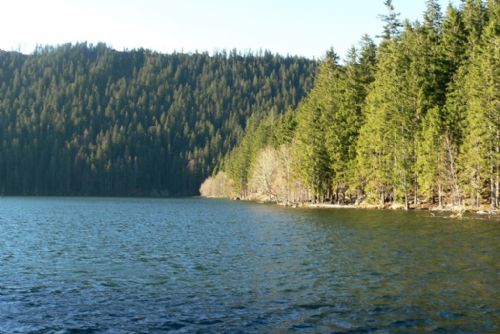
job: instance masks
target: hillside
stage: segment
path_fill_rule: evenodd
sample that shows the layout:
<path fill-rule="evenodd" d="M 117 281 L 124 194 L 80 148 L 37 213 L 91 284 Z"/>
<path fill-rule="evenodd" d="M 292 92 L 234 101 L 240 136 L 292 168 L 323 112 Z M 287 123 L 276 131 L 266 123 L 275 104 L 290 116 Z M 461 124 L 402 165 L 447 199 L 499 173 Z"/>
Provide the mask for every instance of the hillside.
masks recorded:
<path fill-rule="evenodd" d="M 295 106 L 312 86 L 315 62 L 304 58 L 279 56 L 267 53 L 241 55 L 236 52 L 215 54 L 161 54 L 142 49 L 124 52 L 119 52 L 101 44 L 95 45 L 79 44 L 38 48 L 31 56 L 13 52 L 0 52 L 0 194 L 79 195 L 196 195 L 200 183 L 241 137 L 249 119 L 258 120 L 271 112 L 280 113 Z"/>

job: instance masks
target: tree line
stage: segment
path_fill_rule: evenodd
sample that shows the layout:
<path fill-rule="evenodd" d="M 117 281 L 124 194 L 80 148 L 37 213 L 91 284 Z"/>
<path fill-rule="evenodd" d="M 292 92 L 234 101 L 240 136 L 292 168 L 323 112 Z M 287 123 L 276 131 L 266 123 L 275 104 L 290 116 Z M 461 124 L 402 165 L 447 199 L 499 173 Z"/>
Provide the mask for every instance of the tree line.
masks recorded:
<path fill-rule="evenodd" d="M 249 125 L 246 135 L 238 145 L 220 164 L 218 169 L 201 187 L 202 194 L 209 196 L 226 196 L 263 199 L 286 203 L 294 203 L 307 201 L 401 207 L 406 208 L 432 206 L 456 208 L 489 206 L 499 208 L 500 116 L 500 6 L 498 0 L 463 0 L 458 8 L 450 4 L 443 15 L 437 0 L 427 0 L 423 20 L 414 22 L 400 20 L 391 0 L 386 0 L 387 13 L 381 16 L 384 24 L 379 46 L 368 36 L 363 37 L 358 47 L 350 50 L 343 64 L 334 51 L 330 49 L 318 67 L 314 87 L 296 108 L 283 115 L 271 114 L 259 124 Z"/>
<path fill-rule="evenodd" d="M 255 122 L 269 112 L 283 110 L 295 106 L 312 87 L 316 61 L 298 57 L 284 57 L 266 52 L 241 54 L 236 51 L 224 51 L 211 55 L 204 53 L 187 54 L 183 53 L 163 54 L 142 49 L 120 52 L 112 49 L 103 44 L 91 45 L 81 43 L 56 47 L 40 46 L 30 55 L 0 51 L 0 194 L 35 195 L 197 195 L 200 183 L 243 135 L 249 118 Z"/>

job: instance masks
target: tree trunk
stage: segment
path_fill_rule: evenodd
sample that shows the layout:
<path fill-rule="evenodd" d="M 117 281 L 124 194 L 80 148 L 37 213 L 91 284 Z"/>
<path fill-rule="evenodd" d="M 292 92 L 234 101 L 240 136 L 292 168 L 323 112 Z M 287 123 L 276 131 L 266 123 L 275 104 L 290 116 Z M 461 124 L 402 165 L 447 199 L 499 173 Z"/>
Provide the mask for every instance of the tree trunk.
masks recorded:
<path fill-rule="evenodd" d="M 496 177 L 495 184 L 495 206 L 493 207 L 498 208 L 499 206 L 499 188 L 500 182 L 499 177 L 500 171 L 500 167 L 498 163 L 498 160 L 495 160 L 495 179 Z M 499 156 L 500 150 L 500 146 L 498 145 L 496 145 L 496 156 Z M 499 132 L 497 130 L 497 136 L 495 137 L 499 138 L 500 136 Z"/>
<path fill-rule="evenodd" d="M 497 166 L 495 188 L 495 208 L 498 208 L 499 206 L 499 193 L 500 179 L 498 173 L 499 175 L 498 164 Z"/>
<path fill-rule="evenodd" d="M 458 178 L 456 173 L 455 164 L 454 160 L 455 160 L 452 149 L 450 141 L 448 137 L 448 135 L 445 136 L 447 149 L 449 157 L 450 165 L 450 172 L 453 183 L 452 189 L 453 193 L 453 205 L 457 205 L 457 200 L 461 205 L 461 201 L 459 187 Z"/>
<path fill-rule="evenodd" d="M 493 209 L 495 206 L 495 188 L 494 181 L 493 177 L 490 177 L 490 204 Z"/>
<path fill-rule="evenodd" d="M 418 193 L 419 189 L 418 186 L 418 182 L 419 181 L 415 181 L 414 194 L 414 206 L 417 207 L 418 203 Z M 416 179 L 417 180 L 418 180 L 418 174 Z"/>
<path fill-rule="evenodd" d="M 440 183 L 438 186 L 438 204 L 439 208 L 442 208 L 442 186 Z"/>

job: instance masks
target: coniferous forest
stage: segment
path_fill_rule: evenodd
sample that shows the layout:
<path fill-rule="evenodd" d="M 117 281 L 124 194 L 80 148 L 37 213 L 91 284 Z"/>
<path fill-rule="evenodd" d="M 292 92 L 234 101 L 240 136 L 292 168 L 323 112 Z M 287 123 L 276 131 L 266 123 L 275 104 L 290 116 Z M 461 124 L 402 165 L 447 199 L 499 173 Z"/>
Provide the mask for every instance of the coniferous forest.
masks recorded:
<path fill-rule="evenodd" d="M 381 16 L 384 25 L 378 46 L 369 36 L 364 36 L 358 46 L 352 48 L 343 63 L 333 50 L 329 50 L 318 66 L 314 87 L 296 108 L 282 115 L 272 114 L 259 123 L 248 126 L 246 135 L 219 165 L 218 169 L 201 187 L 202 195 L 261 199 L 289 204 L 309 201 L 387 207 L 498 208 L 500 192 L 500 1 L 463 0 L 458 8 L 450 5 L 443 11 L 436 0 L 427 0 L 423 18 L 416 22 L 402 21 L 391 0 L 386 0 L 387 13 Z"/>
<path fill-rule="evenodd" d="M 176 53 L 167 55 L 140 49 L 121 53 L 102 44 L 94 45 L 81 44 L 54 47 L 38 47 L 33 54 L 25 55 L 15 52 L 0 52 L 0 194 L 35 195 L 197 195 L 200 183 L 243 135 L 247 123 L 256 123 L 265 115 L 295 107 L 312 85 L 316 62 L 305 58 L 280 56 L 265 52 L 242 55 L 235 51 L 214 54 L 200 53 L 190 54 Z"/>

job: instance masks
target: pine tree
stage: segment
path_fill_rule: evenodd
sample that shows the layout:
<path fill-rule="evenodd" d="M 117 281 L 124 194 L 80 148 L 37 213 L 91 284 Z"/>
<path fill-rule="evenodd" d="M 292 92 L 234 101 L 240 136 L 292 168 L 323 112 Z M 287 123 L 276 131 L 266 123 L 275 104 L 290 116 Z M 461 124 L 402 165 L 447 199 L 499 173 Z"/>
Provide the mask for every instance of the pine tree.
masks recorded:
<path fill-rule="evenodd" d="M 293 139 L 295 131 L 297 124 L 296 115 L 293 110 L 289 110 L 281 116 L 276 127 L 274 134 L 274 147 L 278 147 L 284 144 L 289 144 Z"/>
<path fill-rule="evenodd" d="M 361 129 L 357 143 L 356 176 L 358 186 L 361 192 L 366 194 L 371 202 L 379 200 L 382 206 L 391 195 L 393 189 L 391 148 L 392 140 L 390 133 L 390 126 L 388 122 L 390 119 L 392 106 L 389 98 L 396 95 L 396 87 L 392 84 L 393 80 L 397 80 L 397 68 L 394 61 L 397 45 L 396 40 L 391 40 L 381 46 L 378 55 L 377 70 L 374 83 L 367 96 L 365 115 L 367 120 Z"/>
<path fill-rule="evenodd" d="M 396 12 L 392 2 L 392 0 L 384 0 L 384 4 L 388 13 L 379 15 L 379 17 L 384 23 L 382 35 L 378 36 L 387 41 L 394 37 L 398 35 L 402 24 L 398 18 L 400 13 Z"/>
<path fill-rule="evenodd" d="M 414 133 L 418 128 L 420 91 L 415 86 L 419 79 L 412 66 L 414 61 L 415 47 L 414 39 L 416 35 L 410 25 L 406 23 L 404 32 L 399 39 L 393 39 L 381 45 L 378 56 L 377 71 L 373 85 L 367 97 L 366 106 L 366 122 L 360 132 L 360 136 L 358 140 L 358 177 L 361 186 L 365 186 L 365 190 L 373 202 L 378 196 L 382 205 L 386 200 L 398 202 L 404 202 L 404 207 L 409 208 L 410 197 L 415 181 L 414 163 L 416 158 L 416 145 Z"/>
<path fill-rule="evenodd" d="M 377 47 L 375 43 L 371 37 L 367 35 L 364 35 L 361 40 L 360 43 L 359 60 L 357 75 L 361 84 L 362 93 L 363 97 L 363 104 L 365 99 L 368 92 L 369 87 L 373 81 L 375 73 L 377 60 Z"/>
<path fill-rule="evenodd" d="M 467 37 L 461 12 L 454 7 L 453 5 L 449 4 L 444 17 L 441 30 L 440 52 L 444 62 L 446 77 L 446 86 L 450 83 L 455 73 L 461 64 L 465 61 L 467 45 Z"/>
<path fill-rule="evenodd" d="M 442 115 L 442 124 L 443 130 L 441 143 L 445 152 L 446 159 L 443 160 L 444 165 L 438 167 L 443 170 L 443 172 L 448 183 L 448 188 L 451 195 L 451 204 L 460 206 L 462 198 L 462 192 L 458 177 L 458 169 L 457 162 L 458 150 L 462 143 L 465 126 L 466 103 L 465 90 L 465 79 L 467 68 L 468 51 L 467 40 L 467 34 L 463 20 L 463 14 L 449 3 L 442 25 L 442 31 L 440 45 L 440 51 L 443 67 L 444 83 L 446 91 L 445 98 L 445 103 L 441 111 Z"/>
<path fill-rule="evenodd" d="M 491 207 L 498 207 L 498 192 L 500 155 L 499 151 L 500 141 L 500 46 L 500 5 L 494 3 L 490 11 L 490 21 L 483 34 L 478 46 L 471 57 L 470 66 L 466 80 L 467 86 L 467 126 L 461 158 L 463 169 L 463 177 L 472 202 L 477 208 L 481 203 L 482 192 L 489 193 Z"/>
<path fill-rule="evenodd" d="M 424 21 L 423 21 L 425 29 L 429 32 L 431 31 L 435 34 L 438 35 L 441 28 L 442 15 L 440 6 L 437 0 L 426 0 L 426 9 L 424 13 Z"/>
<path fill-rule="evenodd" d="M 468 42 L 470 46 L 478 45 L 486 20 L 486 9 L 483 0 L 463 0 L 462 10 L 462 14 L 468 38 Z M 470 47 L 469 50 L 473 50 Z"/>
<path fill-rule="evenodd" d="M 345 99 L 349 99 L 345 95 L 349 93 L 346 89 L 347 68 L 343 68 L 335 61 L 330 64 L 328 79 L 324 82 L 327 98 L 322 106 L 322 120 L 324 127 L 324 141 L 328 158 L 330 164 L 329 168 L 333 191 L 333 195 L 338 202 L 340 200 L 339 193 L 343 196 L 348 186 L 348 178 L 347 176 L 348 168 L 347 164 L 349 160 L 347 155 L 350 143 L 348 141 L 348 132 L 352 130 L 349 120 L 360 115 L 355 109 L 350 107 L 354 105 L 354 101 L 349 101 L 347 105 L 343 103 Z M 353 71 L 356 64 L 356 49 L 351 49 L 348 56 L 352 64 L 350 71 Z"/>
<path fill-rule="evenodd" d="M 445 165 L 446 157 L 446 149 L 443 134 L 442 116 L 439 107 L 436 106 L 428 111 L 423 121 L 420 138 L 418 138 L 416 169 L 418 173 L 418 182 L 421 193 L 433 203 L 436 195 L 438 196 L 438 203 L 441 208 L 443 205 L 443 199 L 444 193 L 447 188 L 445 178 L 446 174 L 442 167 Z"/>
<path fill-rule="evenodd" d="M 251 173 L 250 172 L 254 154 L 256 150 L 254 143 L 254 137 L 246 136 L 241 140 L 236 149 L 232 150 L 225 162 L 224 169 L 232 180 L 233 192 L 239 197 L 247 198 L 248 193 L 248 184 Z M 246 131 L 248 132 L 252 132 L 256 131 L 258 124 L 254 117 L 249 120 Z"/>
<path fill-rule="evenodd" d="M 363 47 L 363 63 L 359 62 L 357 49 L 351 48 L 348 53 L 346 65 L 341 68 L 340 66 L 335 67 L 330 82 L 329 92 L 331 101 L 324 113 L 326 129 L 325 134 L 325 141 L 331 165 L 333 195 L 337 202 L 346 201 L 346 193 L 356 189 L 350 186 L 353 176 L 356 149 L 355 145 L 359 134 L 359 130 L 363 123 L 363 116 L 362 109 L 369 85 L 373 79 L 373 59 L 370 59 L 372 48 L 370 41 L 365 39 Z"/>
<path fill-rule="evenodd" d="M 327 53 L 326 58 L 319 67 L 315 86 L 299 109 L 297 115 L 297 128 L 293 146 L 294 150 L 293 153 L 295 164 L 294 169 L 297 176 L 306 185 L 313 196 L 314 200 L 322 201 L 329 195 L 331 184 L 331 174 L 329 157 L 325 143 L 325 124 L 324 120 L 325 110 L 331 108 L 331 84 L 337 65 L 337 56 L 332 50 Z"/>

